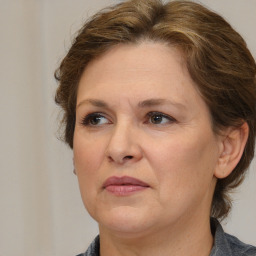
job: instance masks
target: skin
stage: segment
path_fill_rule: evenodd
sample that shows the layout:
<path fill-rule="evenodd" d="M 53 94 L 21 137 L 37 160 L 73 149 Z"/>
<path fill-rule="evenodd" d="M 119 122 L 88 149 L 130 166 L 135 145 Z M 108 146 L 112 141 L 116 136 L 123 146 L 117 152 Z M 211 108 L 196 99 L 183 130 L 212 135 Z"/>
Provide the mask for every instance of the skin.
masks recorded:
<path fill-rule="evenodd" d="M 211 201 L 216 183 L 216 175 L 223 175 L 222 169 L 226 162 L 222 158 L 226 148 L 223 138 L 213 133 L 208 107 L 202 99 L 189 75 L 179 51 L 174 48 L 159 43 L 143 42 L 136 45 L 122 45 L 116 46 L 98 58 L 89 63 L 82 76 L 78 87 L 76 121 L 74 136 L 74 163 L 84 204 L 89 213 L 99 224 L 101 243 L 101 256 L 116 255 L 209 255 L 213 242 L 209 221 Z M 102 187 L 104 183 L 110 176 L 131 176 L 150 185 L 145 189 L 123 196 L 111 193 Z M 90 115 L 97 112 L 96 118 Z"/>

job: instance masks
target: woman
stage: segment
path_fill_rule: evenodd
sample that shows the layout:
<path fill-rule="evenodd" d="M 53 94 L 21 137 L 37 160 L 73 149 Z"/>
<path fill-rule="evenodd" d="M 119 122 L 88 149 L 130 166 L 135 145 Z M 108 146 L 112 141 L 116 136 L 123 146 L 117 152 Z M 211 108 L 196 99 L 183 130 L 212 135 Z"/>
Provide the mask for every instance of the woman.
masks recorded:
<path fill-rule="evenodd" d="M 188 1 L 174 1 L 164 4 L 156 0 L 130 0 L 98 13 L 87 22 L 79 32 L 73 44 L 56 73 L 59 86 L 56 95 L 56 102 L 64 109 L 65 140 L 73 150 L 75 172 L 78 178 L 82 198 L 85 206 L 90 214 L 99 224 L 99 235 L 83 255 L 178 255 L 256 255 L 256 248 L 242 243 L 236 238 L 224 233 L 219 221 L 227 216 L 231 207 L 229 192 L 240 184 L 254 154 L 256 114 L 256 64 L 240 35 L 221 17 L 198 4 Z"/>

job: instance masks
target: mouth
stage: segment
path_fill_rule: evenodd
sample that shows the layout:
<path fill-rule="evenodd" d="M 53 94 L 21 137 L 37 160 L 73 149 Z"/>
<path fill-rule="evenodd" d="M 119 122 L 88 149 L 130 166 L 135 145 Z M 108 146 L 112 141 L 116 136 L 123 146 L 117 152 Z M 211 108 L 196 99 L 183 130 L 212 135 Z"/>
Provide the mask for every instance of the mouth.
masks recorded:
<path fill-rule="evenodd" d="M 144 190 L 150 187 L 148 184 L 142 181 L 132 177 L 127 176 L 119 177 L 114 176 L 109 178 L 104 182 L 103 187 L 103 189 L 115 195 L 120 196 L 125 196 Z"/>

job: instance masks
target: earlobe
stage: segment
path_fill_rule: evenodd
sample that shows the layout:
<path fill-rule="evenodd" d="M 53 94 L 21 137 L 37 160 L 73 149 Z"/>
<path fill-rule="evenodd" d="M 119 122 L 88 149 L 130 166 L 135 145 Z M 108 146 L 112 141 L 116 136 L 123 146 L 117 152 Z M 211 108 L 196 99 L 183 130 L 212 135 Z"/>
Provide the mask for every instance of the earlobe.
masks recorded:
<path fill-rule="evenodd" d="M 76 176 L 75 162 L 74 164 L 74 156 L 73 158 L 73 172 Z"/>
<path fill-rule="evenodd" d="M 245 121 L 241 126 L 237 128 L 233 127 L 228 128 L 225 132 L 225 134 L 222 138 L 220 144 L 221 142 L 221 149 L 220 154 L 216 168 L 214 173 L 215 177 L 220 179 L 225 178 L 231 173 L 239 162 L 242 156 L 248 137 L 249 133 L 249 129 L 248 125 Z"/>

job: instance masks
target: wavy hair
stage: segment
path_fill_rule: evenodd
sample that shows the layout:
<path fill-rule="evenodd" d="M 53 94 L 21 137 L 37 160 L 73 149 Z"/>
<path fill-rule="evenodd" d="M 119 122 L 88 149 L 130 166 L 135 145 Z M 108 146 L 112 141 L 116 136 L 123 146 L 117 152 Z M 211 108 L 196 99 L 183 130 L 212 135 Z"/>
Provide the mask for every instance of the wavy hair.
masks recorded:
<path fill-rule="evenodd" d="M 136 44 L 146 40 L 166 43 L 171 46 L 180 49 L 184 57 L 189 74 L 196 84 L 201 95 L 210 109 L 213 131 L 216 133 L 227 127 L 240 127 L 245 121 L 249 125 L 249 137 L 240 161 L 231 174 L 223 179 L 218 179 L 212 202 L 211 215 L 217 218 L 221 219 L 227 216 L 231 207 L 229 192 L 240 184 L 254 155 L 256 124 L 256 64 L 242 37 L 220 16 L 199 4 L 189 1 L 173 1 L 165 3 L 159 0 L 130 0 L 118 4 L 101 11 L 88 20 L 78 32 L 70 49 L 54 74 L 59 84 L 56 92 L 55 101 L 63 110 L 63 119 L 61 124 L 64 128 L 64 140 L 72 149 L 76 115 L 76 101 L 78 84 L 82 74 L 88 63 L 115 45 L 131 43 Z"/>

